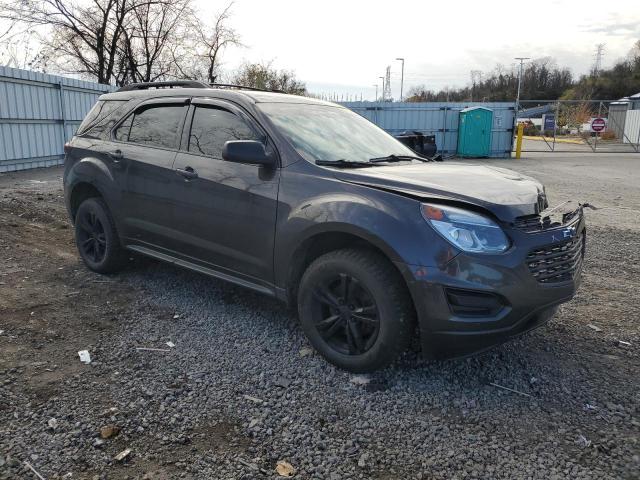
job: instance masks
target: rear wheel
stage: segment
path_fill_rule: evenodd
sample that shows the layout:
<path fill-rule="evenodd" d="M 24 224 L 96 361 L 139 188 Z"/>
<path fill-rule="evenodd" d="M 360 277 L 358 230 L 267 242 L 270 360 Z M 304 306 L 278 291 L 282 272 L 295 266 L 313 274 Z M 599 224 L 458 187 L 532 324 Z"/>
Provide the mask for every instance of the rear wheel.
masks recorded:
<path fill-rule="evenodd" d="M 75 221 L 75 238 L 77 247 L 84 262 L 90 269 L 99 273 L 111 273 L 121 269 L 126 260 L 126 255 L 120 244 L 115 224 L 105 203 L 101 198 L 88 198 L 82 202 L 77 211 Z"/>
<path fill-rule="evenodd" d="M 302 327 L 313 346 L 330 362 L 343 369 L 354 372 L 369 372 L 386 366 L 408 347 L 414 324 L 414 310 L 408 293 L 399 274 L 386 258 L 374 252 L 355 249 L 345 249 L 328 253 L 318 258 L 308 267 L 301 280 L 298 298 L 298 306 Z"/>

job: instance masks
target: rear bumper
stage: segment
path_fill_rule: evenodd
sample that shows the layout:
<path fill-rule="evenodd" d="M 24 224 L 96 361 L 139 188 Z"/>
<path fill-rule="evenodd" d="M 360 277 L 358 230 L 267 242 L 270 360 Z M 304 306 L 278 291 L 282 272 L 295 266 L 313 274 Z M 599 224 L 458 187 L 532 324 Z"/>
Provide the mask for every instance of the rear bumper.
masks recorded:
<path fill-rule="evenodd" d="M 557 231 L 531 234 L 512 235 L 513 247 L 505 254 L 493 256 L 468 255 L 461 253 L 441 267 L 432 267 L 398 264 L 407 280 L 418 316 L 423 354 L 428 358 L 450 358 L 466 356 L 486 350 L 545 324 L 555 313 L 559 304 L 569 301 L 575 294 L 581 280 L 579 267 L 568 280 L 555 283 L 542 283 L 534 277 L 527 263 L 527 254 L 539 246 L 553 244 L 557 239 Z M 584 221 L 582 217 L 574 224 L 576 236 L 585 234 Z"/>

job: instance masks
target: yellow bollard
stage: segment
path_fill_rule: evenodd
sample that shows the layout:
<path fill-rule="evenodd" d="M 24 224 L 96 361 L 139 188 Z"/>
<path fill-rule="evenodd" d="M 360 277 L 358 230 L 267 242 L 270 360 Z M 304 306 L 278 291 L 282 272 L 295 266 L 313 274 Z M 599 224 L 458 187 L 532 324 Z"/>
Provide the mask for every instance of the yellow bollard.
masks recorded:
<path fill-rule="evenodd" d="M 517 129 L 516 150 L 516 159 L 520 159 L 521 157 L 522 144 L 524 128 L 524 123 L 519 123 Z"/>

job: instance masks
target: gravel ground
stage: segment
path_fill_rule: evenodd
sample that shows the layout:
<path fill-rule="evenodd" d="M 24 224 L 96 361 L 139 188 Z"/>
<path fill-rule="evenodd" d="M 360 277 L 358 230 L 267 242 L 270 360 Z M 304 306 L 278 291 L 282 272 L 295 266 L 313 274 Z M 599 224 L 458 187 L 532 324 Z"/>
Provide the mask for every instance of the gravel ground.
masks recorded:
<path fill-rule="evenodd" d="M 490 161 L 542 178 L 553 203 L 575 196 L 600 208 L 589 212 L 588 248 L 581 290 L 548 325 L 479 357 L 447 362 L 425 362 L 413 351 L 390 368 L 370 376 L 354 376 L 336 369 L 311 352 L 294 316 L 275 301 L 207 277 L 137 257 L 123 274 L 106 277 L 88 272 L 77 259 L 61 201 L 60 168 L 0 176 L 0 400 L 0 479 L 35 478 L 26 461 L 45 478 L 247 479 L 280 477 L 275 468 L 283 461 L 293 466 L 295 478 L 339 479 L 586 478 L 640 478 L 640 302 L 637 295 L 640 284 L 640 163 L 637 158 L 592 156 L 546 157 L 517 161 Z M 81 365 L 76 351 L 88 349 L 93 362 Z M 114 457 L 128 448 L 132 451 L 121 461 Z"/>

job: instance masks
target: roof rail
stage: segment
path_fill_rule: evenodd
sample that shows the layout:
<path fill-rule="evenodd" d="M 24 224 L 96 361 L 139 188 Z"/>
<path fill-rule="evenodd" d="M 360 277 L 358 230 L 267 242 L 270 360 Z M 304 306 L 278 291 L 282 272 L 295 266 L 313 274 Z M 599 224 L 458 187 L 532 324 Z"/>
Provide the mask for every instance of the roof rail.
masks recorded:
<path fill-rule="evenodd" d="M 241 89 L 255 91 L 269 92 L 282 93 L 286 93 L 281 90 L 273 89 L 266 89 L 246 86 L 234 84 L 212 83 L 211 82 L 210 87 L 215 88 L 226 88 Z"/>
<path fill-rule="evenodd" d="M 144 90 L 154 88 L 174 88 L 178 87 L 183 88 L 210 88 L 208 84 L 198 81 L 188 81 L 169 81 L 151 82 L 137 83 L 126 85 L 117 90 L 117 92 L 133 91 L 138 90 Z"/>

